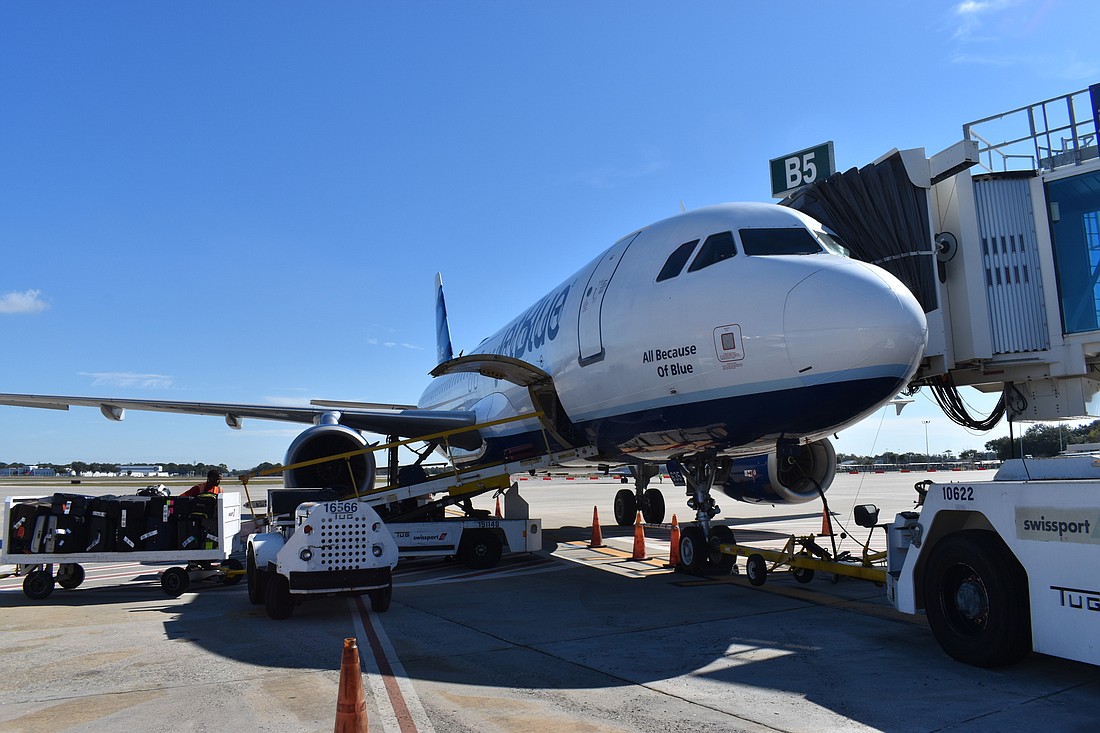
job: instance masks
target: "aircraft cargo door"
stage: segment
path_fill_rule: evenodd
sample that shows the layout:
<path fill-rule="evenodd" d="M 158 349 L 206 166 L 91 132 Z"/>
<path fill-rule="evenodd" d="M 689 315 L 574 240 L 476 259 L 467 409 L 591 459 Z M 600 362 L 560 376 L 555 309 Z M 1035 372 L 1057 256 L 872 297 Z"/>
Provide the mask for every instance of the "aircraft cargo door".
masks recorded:
<path fill-rule="evenodd" d="M 591 274 L 581 299 L 578 322 L 579 364 L 583 366 L 600 361 L 604 356 L 603 338 L 601 324 L 601 313 L 604 299 L 607 289 L 624 254 L 640 232 L 637 232 L 620 240 L 605 253 Z"/>

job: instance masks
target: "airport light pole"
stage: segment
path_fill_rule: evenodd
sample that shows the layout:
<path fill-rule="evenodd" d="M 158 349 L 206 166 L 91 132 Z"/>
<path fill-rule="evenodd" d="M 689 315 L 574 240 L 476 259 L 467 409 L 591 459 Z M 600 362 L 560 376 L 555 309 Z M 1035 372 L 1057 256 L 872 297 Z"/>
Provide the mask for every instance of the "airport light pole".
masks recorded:
<path fill-rule="evenodd" d="M 928 426 L 931 420 L 923 420 L 922 422 L 924 426 L 925 431 L 926 447 L 926 470 L 930 469 L 930 458 L 928 436 Z"/>

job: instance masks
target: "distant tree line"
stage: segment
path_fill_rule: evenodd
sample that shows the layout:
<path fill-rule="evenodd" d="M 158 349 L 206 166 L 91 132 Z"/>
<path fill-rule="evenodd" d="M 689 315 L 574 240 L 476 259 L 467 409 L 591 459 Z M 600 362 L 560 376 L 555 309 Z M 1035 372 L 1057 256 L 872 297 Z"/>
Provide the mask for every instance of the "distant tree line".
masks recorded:
<path fill-rule="evenodd" d="M 848 461 L 866 465 L 878 463 L 903 465 L 913 463 L 946 463 L 956 461 L 977 461 L 992 453 L 999 461 L 1021 456 L 1048 457 L 1058 455 L 1071 445 L 1086 443 L 1100 443 L 1100 419 L 1088 424 L 1075 427 L 1058 423 L 1037 423 L 1030 426 L 1021 434 L 1012 439 L 1006 436 L 985 442 L 986 452 L 970 449 L 962 451 L 956 455 L 950 450 L 928 456 L 918 452 L 899 453 L 887 451 L 875 456 L 837 453 L 838 464 Z"/>
<path fill-rule="evenodd" d="M 153 461 L 146 463 L 129 463 L 123 465 L 160 465 L 165 473 L 174 474 L 185 476 L 191 475 L 205 477 L 210 469 L 216 469 L 224 475 L 235 475 L 239 473 L 254 472 L 273 467 L 273 463 L 265 462 L 250 469 L 229 469 L 226 464 L 186 463 L 160 462 Z M 78 474 L 91 473 L 117 473 L 123 464 L 94 462 L 74 461 L 66 464 L 38 463 L 30 464 L 19 462 L 8 463 L 0 461 L 0 468 L 23 468 L 29 465 L 35 465 L 41 468 L 52 468 L 60 473 L 72 471 Z"/>

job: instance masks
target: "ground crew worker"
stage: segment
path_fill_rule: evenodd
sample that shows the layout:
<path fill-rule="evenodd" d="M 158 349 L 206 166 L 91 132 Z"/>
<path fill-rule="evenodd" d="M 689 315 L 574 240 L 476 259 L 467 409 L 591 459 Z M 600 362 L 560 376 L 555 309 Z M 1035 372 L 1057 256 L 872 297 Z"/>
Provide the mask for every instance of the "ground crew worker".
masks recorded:
<path fill-rule="evenodd" d="M 208 473 L 206 483 L 197 484 L 180 495 L 183 497 L 191 497 L 198 496 L 202 494 L 214 494 L 221 493 L 220 481 L 221 475 L 219 471 L 215 469 L 211 469 Z"/>

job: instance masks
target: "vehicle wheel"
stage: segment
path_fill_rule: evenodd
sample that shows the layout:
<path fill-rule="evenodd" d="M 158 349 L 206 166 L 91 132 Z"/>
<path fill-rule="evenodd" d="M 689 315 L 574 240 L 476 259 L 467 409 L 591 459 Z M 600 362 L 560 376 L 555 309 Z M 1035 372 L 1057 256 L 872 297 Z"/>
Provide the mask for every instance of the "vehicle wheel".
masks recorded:
<path fill-rule="evenodd" d="M 1030 611 L 1026 574 L 1000 540 L 990 532 L 973 530 L 960 532 L 945 538 L 932 549 L 924 578 L 924 596 L 929 626 L 944 651 L 958 661 L 981 667 L 1003 666 L 1020 660 L 1031 651 Z"/>
<path fill-rule="evenodd" d="M 74 589 L 81 585 L 84 581 L 86 576 L 85 571 L 80 564 L 72 563 L 60 564 L 58 573 L 55 579 L 58 585 L 65 589 Z"/>
<path fill-rule="evenodd" d="M 264 604 L 265 589 L 267 582 L 267 571 L 259 570 L 256 565 L 254 548 L 250 545 L 247 552 L 247 559 L 246 576 L 248 596 L 250 602 L 255 605 Z"/>
<path fill-rule="evenodd" d="M 49 596 L 53 591 L 55 586 L 54 579 L 51 573 L 45 570 L 36 570 L 29 573 L 25 578 L 23 584 L 23 590 L 26 596 L 34 600 L 42 600 Z"/>
<path fill-rule="evenodd" d="M 793 576 L 796 581 L 802 584 L 806 584 L 811 582 L 815 575 L 815 570 L 811 568 L 799 567 L 793 567 L 791 571 Z"/>
<path fill-rule="evenodd" d="M 649 489 L 644 492 L 642 510 L 644 522 L 655 524 L 659 524 L 664 521 L 666 510 L 663 494 L 660 490 L 654 489 Z"/>
<path fill-rule="evenodd" d="M 165 570 L 161 576 L 161 583 L 162 589 L 169 597 L 178 597 L 188 590 L 190 583 L 190 577 L 188 573 L 185 569 L 177 567 L 172 567 Z"/>
<path fill-rule="evenodd" d="M 765 583 L 767 575 L 767 568 L 765 559 L 760 554 L 753 554 L 747 557 L 745 568 L 746 570 L 746 576 L 752 586 L 761 586 Z"/>
<path fill-rule="evenodd" d="M 291 616 L 294 604 L 289 587 L 289 581 L 285 576 L 276 573 L 269 578 L 265 591 L 265 608 L 269 618 L 277 620 L 285 619 Z"/>
<path fill-rule="evenodd" d="M 694 526 L 682 529 L 680 541 L 680 550 L 681 568 L 693 574 L 703 575 L 707 567 L 708 550 L 704 533 L 700 527 Z"/>
<path fill-rule="evenodd" d="M 228 559 L 221 563 L 222 570 L 241 571 L 245 569 L 238 559 Z M 232 574 L 222 574 L 221 579 L 222 583 L 227 586 L 231 586 L 239 583 L 242 578 L 242 574 L 236 572 Z"/>
<path fill-rule="evenodd" d="M 502 546 L 500 540 L 495 534 L 488 530 L 471 530 L 464 535 L 459 550 L 459 557 L 468 568 L 475 569 L 485 569 L 494 567 L 499 563 L 502 553 Z"/>
<path fill-rule="evenodd" d="M 723 525 L 711 527 L 711 544 L 708 555 L 710 563 L 715 573 L 726 575 L 731 573 L 736 563 L 736 555 L 722 553 L 717 549 L 720 544 L 735 544 L 736 540 L 733 530 Z"/>
<path fill-rule="evenodd" d="M 392 596 L 392 583 L 381 589 L 368 591 L 372 611 L 376 613 L 383 613 L 389 610 Z"/>
<path fill-rule="evenodd" d="M 616 493 L 614 501 L 614 517 L 617 525 L 621 527 L 628 527 L 633 526 L 636 520 L 638 509 L 636 495 L 634 491 L 629 489 L 621 489 Z"/>

